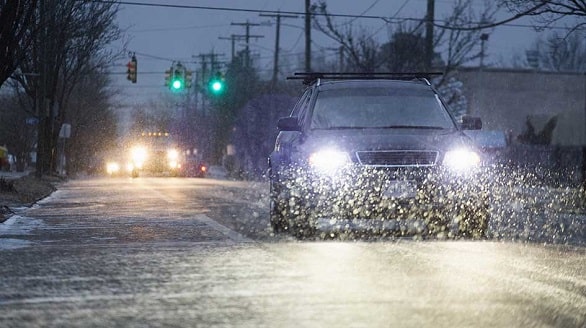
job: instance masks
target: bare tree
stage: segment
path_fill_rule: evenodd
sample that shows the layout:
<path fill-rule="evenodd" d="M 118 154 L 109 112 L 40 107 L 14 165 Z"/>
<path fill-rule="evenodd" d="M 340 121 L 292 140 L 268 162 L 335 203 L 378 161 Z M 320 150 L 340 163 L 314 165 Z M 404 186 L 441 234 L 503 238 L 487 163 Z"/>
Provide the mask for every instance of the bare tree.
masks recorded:
<path fill-rule="evenodd" d="M 571 30 L 572 31 L 579 29 L 585 26 L 586 22 L 584 19 L 586 16 L 586 0 L 500 0 L 500 4 L 506 7 L 510 12 L 516 14 L 512 17 L 530 16 L 535 18 L 537 23 L 549 25 L 566 18 L 571 17 L 578 18 Z"/>
<path fill-rule="evenodd" d="M 397 25 L 395 32 L 391 31 L 391 40 L 381 46 L 363 30 L 356 37 L 351 24 L 345 24 L 342 31 L 328 14 L 326 2 L 321 2 L 311 8 L 320 15 L 314 15 L 314 24 L 319 30 L 342 46 L 347 54 L 349 63 L 357 70 L 363 72 L 369 72 L 380 71 L 381 67 L 395 71 L 421 70 L 424 66 L 425 53 L 425 43 L 422 29 L 424 25 L 425 19 L 421 19 L 419 23 L 411 26 Z M 473 10 L 473 2 L 469 0 L 459 0 L 455 2 L 451 15 L 443 19 L 445 28 L 441 27 L 437 29 L 434 38 L 434 49 L 441 52 L 443 60 L 436 53 L 434 66 L 442 68 L 446 73 L 479 57 L 480 30 L 471 30 L 467 31 L 449 28 L 471 21 L 487 24 L 492 21 L 497 9 L 491 2 L 486 2 L 484 8 L 478 12 Z"/>
<path fill-rule="evenodd" d="M 312 12 L 320 14 L 314 16 L 313 23 L 315 27 L 327 36 L 339 44 L 342 48 L 346 57 L 346 65 L 350 71 L 365 72 L 375 72 L 382 63 L 381 58 L 377 55 L 379 44 L 363 29 L 358 33 L 354 33 L 352 25 L 348 24 L 344 26 L 344 30 L 340 30 L 328 13 L 326 3 L 322 1 L 318 4 L 314 4 L 311 8 Z"/>
<path fill-rule="evenodd" d="M 546 48 L 540 50 L 539 59 L 543 68 L 562 72 L 582 72 L 586 71 L 586 39 L 584 38 L 584 34 L 576 33 L 567 36 L 563 36 L 556 32 L 553 32 L 548 38 L 546 44 Z"/>
<path fill-rule="evenodd" d="M 9 78 L 18 67 L 35 36 L 38 27 L 34 26 L 35 21 L 34 19 L 38 1 L 36 0 L 23 1 L 7 0 L 0 0 L 0 86 Z"/>
<path fill-rule="evenodd" d="M 466 31 L 449 28 L 451 26 L 457 26 L 467 21 L 477 21 L 483 24 L 488 24 L 494 20 L 494 16 L 498 9 L 490 2 L 485 2 L 484 8 L 477 12 L 473 8 L 473 2 L 470 0 L 459 0 L 454 3 L 452 13 L 444 19 L 447 28 L 440 28 L 435 38 L 435 48 L 445 48 L 445 66 L 447 71 L 461 66 L 474 60 L 478 59 L 481 54 L 480 52 L 479 45 L 482 33 L 486 33 L 486 31 L 474 30 Z"/>
<path fill-rule="evenodd" d="M 568 34 L 584 27 L 586 23 L 583 18 L 586 17 L 586 0 L 499 0 L 495 2 L 498 8 L 506 8 L 512 15 L 499 21 L 488 22 L 473 20 L 464 21 L 456 25 L 448 25 L 435 22 L 434 26 L 447 29 L 467 31 L 476 30 L 482 30 L 492 28 L 509 23 L 524 17 L 531 17 L 535 19 L 535 29 L 542 30 L 548 26 L 563 19 L 572 18 L 576 18 L 573 27 L 570 28 Z"/>
<path fill-rule="evenodd" d="M 30 163 L 30 154 L 33 150 L 35 141 L 35 127 L 36 121 L 28 114 L 22 110 L 22 99 L 15 93 L 11 94 L 7 93 L 0 98 L 1 107 L 0 108 L 0 141 L 2 145 L 6 145 L 11 153 L 15 156 L 16 164 L 16 170 L 20 172 L 24 171 L 25 167 Z"/>
<path fill-rule="evenodd" d="M 380 47 L 380 54 L 384 68 L 391 72 L 413 72 L 424 71 L 425 67 L 426 50 L 425 39 L 421 31 L 405 30 L 403 26 L 399 26 L 399 30 L 392 35 L 391 40 Z"/>
<path fill-rule="evenodd" d="M 37 176 L 50 172 L 55 160 L 53 156 L 60 126 L 69 110 L 74 108 L 68 106 L 69 97 L 82 77 L 97 67 L 102 67 L 112 60 L 115 54 L 105 51 L 106 46 L 120 37 L 120 31 L 115 23 L 115 16 L 117 12 L 117 4 L 96 2 L 89 0 L 45 0 L 40 5 L 35 17 L 37 23 L 41 28 L 21 66 L 22 71 L 40 72 L 40 77 L 19 77 L 18 80 L 36 105 L 35 111 L 40 119 L 37 161 Z"/>
<path fill-rule="evenodd" d="M 113 148 L 117 139 L 117 124 L 116 115 L 113 111 L 110 103 L 111 95 L 107 88 L 110 82 L 106 75 L 101 71 L 95 70 L 84 75 L 79 79 L 69 100 L 71 106 L 79 110 L 68 111 L 64 120 L 72 125 L 71 138 L 61 140 L 64 144 L 67 161 L 67 174 L 74 174 L 88 168 L 99 154 Z"/>

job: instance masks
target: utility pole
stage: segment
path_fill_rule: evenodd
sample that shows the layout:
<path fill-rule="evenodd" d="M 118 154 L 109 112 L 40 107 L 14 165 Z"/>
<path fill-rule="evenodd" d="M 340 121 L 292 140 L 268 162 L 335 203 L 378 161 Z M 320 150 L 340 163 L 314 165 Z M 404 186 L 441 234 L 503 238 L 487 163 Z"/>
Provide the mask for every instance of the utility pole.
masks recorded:
<path fill-rule="evenodd" d="M 229 37 L 218 37 L 218 39 L 223 40 L 230 40 L 231 42 L 231 61 L 234 61 L 235 57 L 235 41 L 244 39 L 246 37 L 243 35 L 237 35 L 233 34 Z"/>
<path fill-rule="evenodd" d="M 481 44 L 480 63 L 480 67 L 481 69 L 484 68 L 485 47 L 485 43 L 488 39 L 489 38 L 489 34 L 484 33 L 480 35 Z"/>
<path fill-rule="evenodd" d="M 224 56 L 226 54 L 220 53 L 215 53 L 212 51 L 209 53 L 201 53 L 197 56 L 200 60 L 201 66 L 202 81 L 210 77 L 212 73 L 213 75 L 214 70 L 217 70 L 220 63 L 223 63 L 218 60 L 219 55 L 220 56 Z M 207 67 L 208 63 L 208 58 L 209 60 L 210 67 L 209 69 L 210 73 L 208 76 L 208 71 Z M 196 56 L 191 56 L 194 57 Z"/>
<path fill-rule="evenodd" d="M 305 0 L 305 72 L 311 72 L 311 25 L 310 4 L 310 0 Z"/>
<path fill-rule="evenodd" d="M 196 85 L 197 81 L 201 81 L 202 86 L 206 85 L 208 81 L 214 73 L 214 70 L 218 69 L 219 64 L 222 63 L 218 59 L 219 56 L 224 56 L 224 54 L 215 53 L 212 51 L 209 53 L 201 53 L 197 56 L 191 56 L 195 58 L 199 57 L 201 66 L 199 73 L 196 72 Z M 202 92 L 201 103 L 201 110 L 204 117 L 206 115 L 206 111 L 205 92 Z M 208 67 L 208 58 L 209 60 L 209 70 Z M 203 89 L 207 89 L 204 86 Z"/>
<path fill-rule="evenodd" d="M 340 46 L 338 50 L 339 52 L 339 70 L 340 72 L 344 72 L 344 65 L 345 67 L 344 58 L 344 47 L 342 46 Z"/>
<path fill-rule="evenodd" d="M 255 23 L 251 23 L 247 21 L 244 23 L 231 23 L 231 25 L 245 26 L 245 36 L 244 36 L 246 44 L 245 49 L 245 63 L 246 67 L 250 67 L 250 50 L 249 48 L 250 38 L 261 38 L 265 36 L 259 35 L 250 35 L 250 27 L 253 26 L 260 26 L 260 24 Z"/>
<path fill-rule="evenodd" d="M 277 81 L 278 73 L 279 49 L 280 33 L 280 28 L 281 18 L 298 18 L 298 15 L 286 15 L 279 13 L 275 14 L 260 14 L 260 16 L 267 17 L 272 17 L 276 18 L 276 37 L 275 41 L 274 62 L 272 81 L 274 85 Z"/>
<path fill-rule="evenodd" d="M 426 71 L 430 72 L 432 68 L 434 53 L 433 39 L 434 29 L 434 16 L 435 0 L 428 0 L 427 3 L 426 28 L 426 36 L 425 43 L 426 45 L 425 64 Z"/>

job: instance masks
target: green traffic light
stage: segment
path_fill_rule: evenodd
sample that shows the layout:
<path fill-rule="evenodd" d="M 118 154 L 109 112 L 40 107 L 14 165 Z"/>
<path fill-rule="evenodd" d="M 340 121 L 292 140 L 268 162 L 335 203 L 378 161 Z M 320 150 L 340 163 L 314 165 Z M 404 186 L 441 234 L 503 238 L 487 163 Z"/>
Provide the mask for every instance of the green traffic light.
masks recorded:
<path fill-rule="evenodd" d="M 213 92 L 217 93 L 223 90 L 223 84 L 219 81 L 214 81 L 211 86 Z"/>
<path fill-rule="evenodd" d="M 182 88 L 183 86 L 183 84 L 181 80 L 177 79 L 173 81 L 172 82 L 172 88 L 176 90 L 178 90 Z"/>

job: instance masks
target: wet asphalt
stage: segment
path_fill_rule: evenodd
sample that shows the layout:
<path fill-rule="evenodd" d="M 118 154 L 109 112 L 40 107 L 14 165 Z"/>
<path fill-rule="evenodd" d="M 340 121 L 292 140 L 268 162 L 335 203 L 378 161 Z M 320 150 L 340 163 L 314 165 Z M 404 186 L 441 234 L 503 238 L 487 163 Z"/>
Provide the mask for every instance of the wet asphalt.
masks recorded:
<path fill-rule="evenodd" d="M 267 184 L 206 179 L 158 178 L 116 179 L 96 178 L 71 181 L 60 186 L 58 191 L 32 208 L 20 209 L 16 215 L 0 226 L 0 327 L 586 327 L 586 249 L 582 235 L 568 234 L 567 229 L 554 229 L 553 236 L 528 231 L 528 221 L 539 219 L 522 211 L 507 210 L 507 223 L 516 215 L 515 224 L 504 224 L 503 216 L 492 225 L 492 238 L 476 241 L 457 240 L 453 241 L 400 239 L 338 240 L 314 240 L 298 241 L 286 235 L 274 235 L 268 224 Z M 581 232 L 583 221 L 572 219 L 573 228 Z M 539 221 L 553 221 L 546 213 L 540 213 Z"/>

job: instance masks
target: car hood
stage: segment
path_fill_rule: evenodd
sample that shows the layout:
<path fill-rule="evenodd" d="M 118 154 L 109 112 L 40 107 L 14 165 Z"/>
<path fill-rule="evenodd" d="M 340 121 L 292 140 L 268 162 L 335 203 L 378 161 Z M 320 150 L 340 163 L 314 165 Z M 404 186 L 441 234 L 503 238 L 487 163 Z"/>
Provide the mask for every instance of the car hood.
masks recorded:
<path fill-rule="evenodd" d="M 356 129 L 334 130 L 314 130 L 309 132 L 304 140 L 305 144 L 303 148 L 311 152 L 323 149 L 334 149 L 351 153 L 359 151 L 412 150 L 425 150 L 436 151 L 443 153 L 451 149 L 462 147 L 473 147 L 472 140 L 460 131 L 455 129 L 451 130 L 402 129 Z"/>

